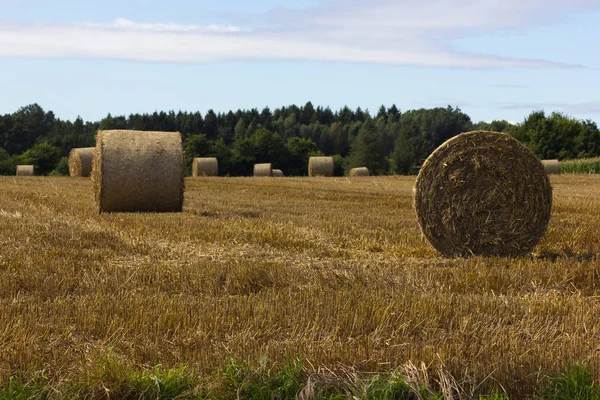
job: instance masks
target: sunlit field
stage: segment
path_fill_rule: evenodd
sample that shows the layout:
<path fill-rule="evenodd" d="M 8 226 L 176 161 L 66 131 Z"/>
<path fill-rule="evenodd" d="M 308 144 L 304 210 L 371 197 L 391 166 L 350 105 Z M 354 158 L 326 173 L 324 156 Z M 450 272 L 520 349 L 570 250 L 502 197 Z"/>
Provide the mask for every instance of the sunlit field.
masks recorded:
<path fill-rule="evenodd" d="M 62 385 L 71 385 L 91 397 L 118 397 L 126 375 L 155 369 L 180 370 L 199 379 L 190 395 L 201 396 L 200 387 L 212 387 L 213 378 L 236 362 L 253 370 L 274 371 L 297 361 L 305 378 L 316 376 L 341 383 L 375 372 L 401 371 L 412 385 L 428 386 L 434 391 L 454 390 L 463 397 L 496 392 L 520 399 L 542 391 L 545 374 L 559 373 L 563 367 L 580 362 L 588 364 L 597 379 L 600 367 L 600 176 L 552 175 L 554 194 L 553 212 L 548 232 L 531 256 L 515 259 L 490 258 L 442 259 L 421 235 L 412 204 L 414 177 L 324 178 L 187 178 L 183 214 L 97 214 L 89 178 L 0 177 L 0 390 L 12 381 L 35 382 L 60 398 Z"/>

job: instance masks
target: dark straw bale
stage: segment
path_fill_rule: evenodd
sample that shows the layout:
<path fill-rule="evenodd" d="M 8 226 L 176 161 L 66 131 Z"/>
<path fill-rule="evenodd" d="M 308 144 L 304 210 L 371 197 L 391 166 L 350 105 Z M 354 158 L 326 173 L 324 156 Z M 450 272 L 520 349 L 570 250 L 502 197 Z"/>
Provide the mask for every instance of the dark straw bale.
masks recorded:
<path fill-rule="evenodd" d="M 416 180 L 415 193 L 415 206 L 419 224 L 424 235 L 439 252 L 448 257 L 477 255 L 486 256 L 517 256 L 529 253 L 546 231 L 550 218 L 552 202 L 552 189 L 547 175 L 542 164 L 529 149 L 507 134 L 494 132 L 476 131 L 461 134 L 447 141 L 432 153 L 423 165 Z"/>

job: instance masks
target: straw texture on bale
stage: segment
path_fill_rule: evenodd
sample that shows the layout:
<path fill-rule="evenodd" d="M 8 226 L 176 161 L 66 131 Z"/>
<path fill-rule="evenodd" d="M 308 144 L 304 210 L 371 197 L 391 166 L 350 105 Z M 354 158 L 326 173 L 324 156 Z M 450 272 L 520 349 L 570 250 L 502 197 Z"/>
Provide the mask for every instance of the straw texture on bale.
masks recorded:
<path fill-rule="evenodd" d="M 32 165 L 18 165 L 16 168 L 16 176 L 34 176 L 34 166 Z"/>
<path fill-rule="evenodd" d="M 283 177 L 284 175 L 282 171 L 283 170 L 277 169 L 273 169 L 272 172 L 272 176 L 275 177 Z"/>
<path fill-rule="evenodd" d="M 533 249 L 545 232 L 550 219 L 552 200 L 552 189 L 547 175 L 542 164 L 530 150 L 509 135 L 495 132 L 477 131 L 461 134 L 447 141 L 432 153 L 424 163 L 417 178 L 415 188 L 415 208 L 422 233 L 439 252 L 448 257 L 477 255 L 486 256 L 514 256 L 525 255 Z"/>
<path fill-rule="evenodd" d="M 75 148 L 70 151 L 68 160 L 69 166 L 69 170 L 70 176 L 75 177 L 90 177 L 92 170 L 92 166 L 95 147 L 89 148 Z"/>
<path fill-rule="evenodd" d="M 98 212 L 177 212 L 182 211 L 184 186 L 185 165 L 180 133 L 176 132 L 152 132 L 117 130 L 97 132 L 92 175 Z"/>
<path fill-rule="evenodd" d="M 357 168 L 352 168 L 350 171 L 349 176 L 352 177 L 357 177 L 370 176 L 370 172 L 368 168 L 364 167 L 361 167 Z"/>
<path fill-rule="evenodd" d="M 264 163 L 262 164 L 255 164 L 254 167 L 254 176 L 257 177 L 272 177 L 273 175 L 272 163 Z"/>
<path fill-rule="evenodd" d="M 330 177 L 334 175 L 334 163 L 332 157 L 310 157 L 308 167 L 308 175 L 311 177 L 317 176 L 321 176 Z"/>
<path fill-rule="evenodd" d="M 192 176 L 196 177 L 199 176 L 218 176 L 218 162 L 217 158 L 194 158 L 192 166 Z"/>
<path fill-rule="evenodd" d="M 556 159 L 552 160 L 541 160 L 542 164 L 544 167 L 547 174 L 560 174 L 560 165 L 559 160 Z"/>

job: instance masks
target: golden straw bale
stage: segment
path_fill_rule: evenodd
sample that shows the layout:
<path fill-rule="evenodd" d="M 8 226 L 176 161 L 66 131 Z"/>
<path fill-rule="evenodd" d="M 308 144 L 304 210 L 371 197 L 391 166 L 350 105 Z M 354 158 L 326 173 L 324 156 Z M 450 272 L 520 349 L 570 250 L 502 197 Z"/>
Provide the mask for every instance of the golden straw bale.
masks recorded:
<path fill-rule="evenodd" d="M 196 177 L 199 176 L 219 176 L 218 162 L 217 158 L 210 158 L 204 157 L 206 158 L 194 158 L 192 166 L 192 176 Z"/>
<path fill-rule="evenodd" d="M 541 162 L 544 167 L 547 174 L 560 174 L 560 164 L 558 160 L 556 159 L 552 159 L 554 160 L 542 160 Z"/>
<path fill-rule="evenodd" d="M 254 176 L 257 177 L 272 177 L 273 175 L 272 163 L 263 163 L 261 164 L 255 164 L 254 167 Z"/>
<path fill-rule="evenodd" d="M 75 177 L 89 177 L 91 174 L 95 147 L 91 147 L 89 148 L 75 148 L 70 151 L 68 160 L 69 166 L 69 170 L 70 176 Z"/>
<path fill-rule="evenodd" d="M 282 171 L 283 170 L 277 169 L 273 169 L 272 172 L 272 176 L 275 177 L 283 177 L 284 175 Z"/>
<path fill-rule="evenodd" d="M 368 168 L 364 167 L 360 167 L 356 168 L 352 168 L 350 171 L 349 176 L 352 177 L 359 177 L 370 176 L 370 172 Z"/>
<path fill-rule="evenodd" d="M 448 257 L 477 255 L 486 256 L 517 256 L 529 253 L 546 231 L 550 219 L 552 202 L 552 189 L 547 175 L 542 164 L 529 149 L 506 133 L 476 131 L 461 134 L 447 141 L 432 153 L 424 163 L 417 178 L 415 188 L 415 208 L 422 233 L 439 252 Z"/>
<path fill-rule="evenodd" d="M 181 212 L 183 203 L 185 166 L 180 132 L 152 132 L 121 130 L 109 130 L 97 132 L 92 175 L 98 212 Z"/>
<path fill-rule="evenodd" d="M 334 175 L 334 163 L 332 157 L 310 157 L 308 167 L 308 175 L 311 177 L 317 176 L 321 176 L 330 177 Z"/>
<path fill-rule="evenodd" d="M 34 166 L 32 165 L 18 165 L 16 168 L 16 176 L 34 176 Z"/>

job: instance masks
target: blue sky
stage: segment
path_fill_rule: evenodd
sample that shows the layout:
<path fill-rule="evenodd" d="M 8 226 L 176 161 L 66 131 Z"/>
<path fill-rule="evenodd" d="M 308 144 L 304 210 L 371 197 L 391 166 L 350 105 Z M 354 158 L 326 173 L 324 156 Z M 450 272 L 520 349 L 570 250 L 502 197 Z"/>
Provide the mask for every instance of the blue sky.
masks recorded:
<path fill-rule="evenodd" d="M 295 1 L 286 0 L 150 1 L 105 0 L 101 2 L 22 0 L 0 0 L 0 113 L 10 113 L 34 101 L 64 119 L 99 120 L 108 113 L 115 115 L 161 110 L 218 111 L 311 103 L 338 109 L 346 105 L 376 112 L 380 105 L 396 104 L 401 110 L 451 105 L 461 107 L 474 121 L 500 119 L 521 122 L 532 110 L 560 111 L 578 118 L 600 121 L 600 53 L 596 50 L 600 36 L 600 0 L 317 0 Z"/>

